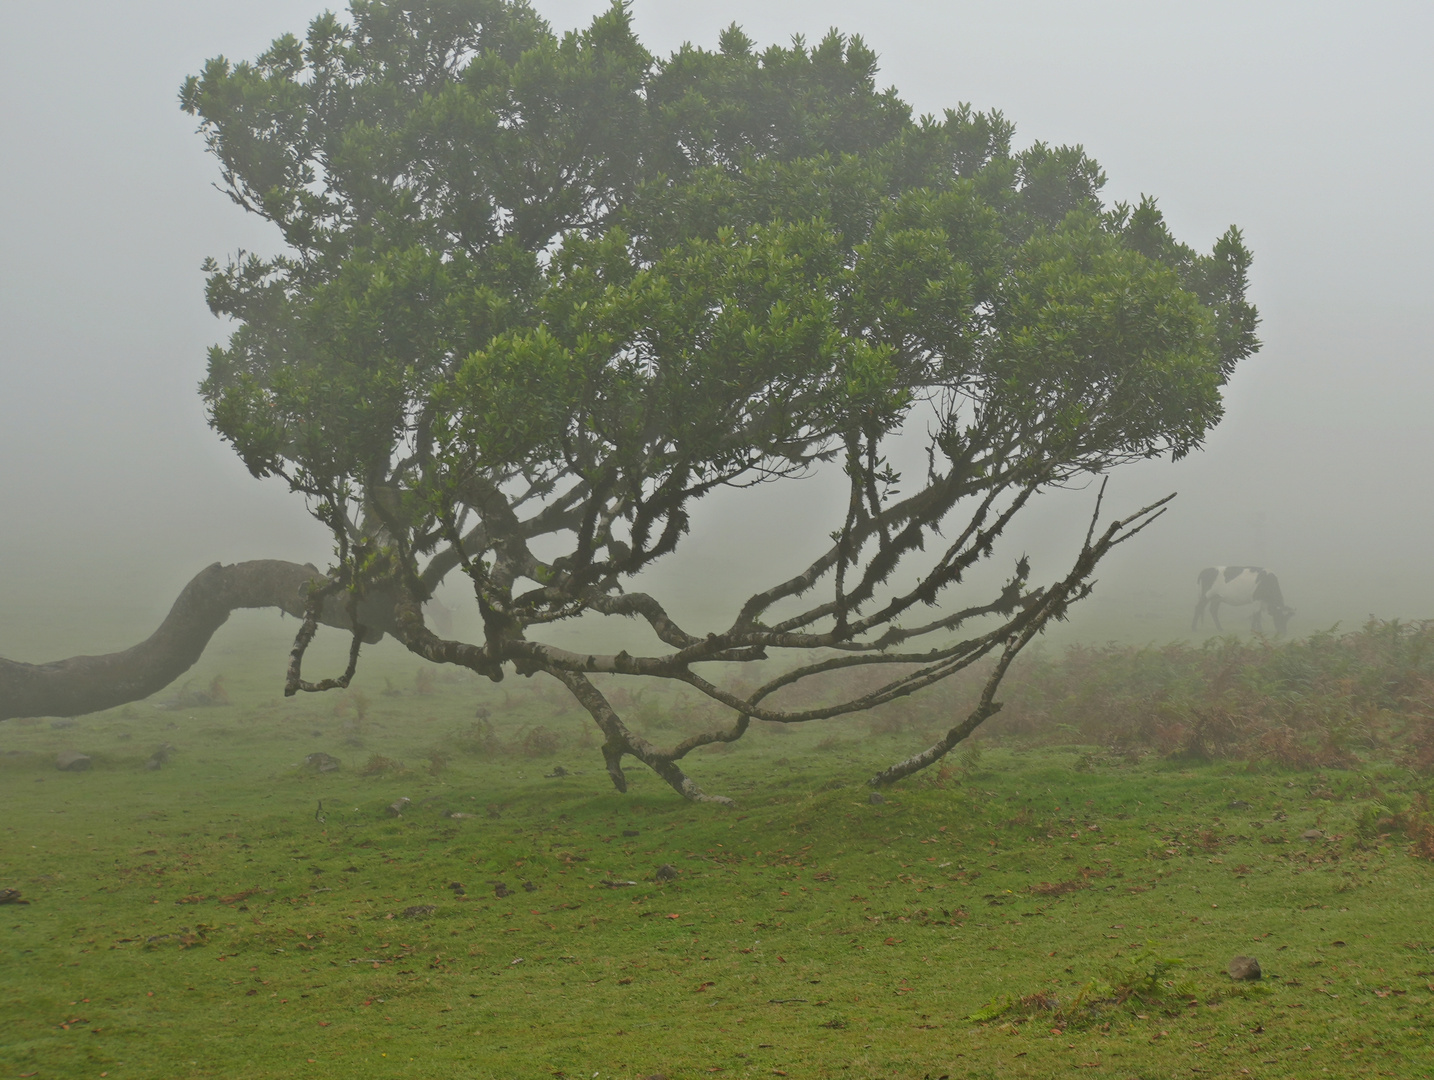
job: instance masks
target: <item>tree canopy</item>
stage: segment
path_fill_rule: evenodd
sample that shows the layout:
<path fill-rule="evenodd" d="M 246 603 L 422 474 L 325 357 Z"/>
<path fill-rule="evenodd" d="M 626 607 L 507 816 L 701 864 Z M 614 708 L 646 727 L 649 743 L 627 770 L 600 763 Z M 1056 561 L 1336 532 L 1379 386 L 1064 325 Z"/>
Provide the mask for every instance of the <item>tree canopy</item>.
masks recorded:
<path fill-rule="evenodd" d="M 953 590 L 1034 494 L 1134 459 L 1191 453 L 1221 416 L 1221 390 L 1238 361 L 1257 349 L 1255 309 L 1245 299 L 1249 255 L 1233 227 L 1204 255 L 1173 239 L 1154 201 L 1105 206 L 1102 169 L 1080 147 L 1014 146 L 1011 122 L 964 106 L 922 117 L 877 80 L 877 56 L 855 35 L 760 49 L 734 25 L 711 51 L 689 45 L 662 59 L 642 47 L 620 2 L 580 31 L 557 36 L 526 4 L 509 0 L 354 0 L 347 20 L 328 13 L 250 62 L 213 59 L 181 89 L 234 202 L 278 226 L 281 251 L 207 263 L 209 307 L 236 324 L 227 342 L 212 349 L 202 390 L 214 425 L 256 476 L 282 476 L 335 535 L 335 559 L 295 648 L 288 691 L 342 684 L 305 682 L 300 662 L 324 601 L 348 604 L 356 641 L 378 624 L 418 654 L 488 674 L 548 672 L 566 683 L 603 731 L 608 768 L 620 788 L 625 754 L 647 763 L 689 798 L 705 797 L 676 763 L 698 744 L 741 737 L 751 718 L 796 722 L 838 715 L 911 693 L 986 656 L 999 658 L 970 728 L 997 707 L 992 696 L 1013 653 L 1087 590 L 1095 561 L 1148 519 L 1148 512 L 1090 531 L 1078 561 L 1053 584 L 1034 586 L 1024 559 L 997 595 L 951 603 Z M 832 511 L 829 548 L 804 571 L 754 594 L 718 633 L 684 629 L 631 579 L 682 542 L 694 502 L 723 487 L 797 479 L 823 466 L 844 470 L 850 496 Z M 639 674 L 682 681 L 732 710 L 733 722 L 668 748 L 651 746 L 616 715 L 589 673 Z M 574 653 L 532 639 L 533 629 L 588 613 L 646 620 L 656 646 L 650 655 Z M 476 642 L 440 639 L 423 622 L 421 603 L 455 570 L 469 578 L 485 631 Z M 876 663 L 890 675 L 821 708 L 784 707 L 782 691 L 808 679 Z M 754 692 L 723 690 L 710 665 L 786 655 L 800 659 Z M 926 475 L 899 475 L 889 459 L 896 439 L 925 439 Z M 931 758 L 965 736 L 958 724 Z"/>

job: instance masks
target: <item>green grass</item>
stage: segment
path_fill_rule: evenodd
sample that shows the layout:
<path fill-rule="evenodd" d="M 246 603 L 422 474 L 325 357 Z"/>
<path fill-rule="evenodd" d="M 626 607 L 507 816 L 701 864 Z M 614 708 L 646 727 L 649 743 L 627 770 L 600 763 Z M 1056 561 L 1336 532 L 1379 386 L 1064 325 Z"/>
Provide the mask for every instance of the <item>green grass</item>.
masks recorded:
<path fill-rule="evenodd" d="M 863 779 L 920 744 L 919 734 L 861 720 L 780 736 L 758 731 L 728 752 L 694 754 L 689 770 L 705 788 L 737 798 L 736 810 L 688 805 L 638 766 L 628 796 L 614 793 L 572 707 L 527 683 L 441 682 L 417 694 L 414 663 L 380 649 L 364 670 L 365 717 L 353 696 L 276 697 L 278 655 L 243 648 L 207 659 L 193 686 L 225 670 L 232 705 L 209 708 L 130 706 L 55 729 L 46 721 L 0 725 L 0 887 L 19 888 L 31 904 L 0 906 L 0 1077 L 672 1077 L 1431 1076 L 1434 1065 L 1425 1032 L 1434 1003 L 1434 864 L 1408 855 L 1403 837 L 1372 835 L 1370 806 L 1417 794 L 1418 782 L 1402 771 L 1253 772 L 1233 761 L 1185 768 L 1148 755 L 986 743 L 979 761 L 904 784 L 873 805 Z M 651 725 L 677 724 L 680 702 L 648 695 L 629 704 Z M 1121 1005 L 1108 999 L 1163 957 L 1182 960 Z M 1240 952 L 1258 957 L 1267 979 L 1234 985 L 1223 969 Z M 518 749 L 537 724 L 558 736 L 558 754 L 531 758 Z M 53 754 L 73 746 L 95 758 L 89 773 L 56 772 Z M 343 760 L 340 772 L 314 775 L 301 762 L 320 749 Z M 361 776 L 375 754 L 407 767 Z M 158 771 L 143 764 L 162 743 L 176 748 Z M 473 718 L 478 705 L 491 711 L 491 732 Z M 677 868 L 676 881 L 653 880 L 662 864 Z M 401 818 L 386 810 L 400 796 L 411 800 Z"/>

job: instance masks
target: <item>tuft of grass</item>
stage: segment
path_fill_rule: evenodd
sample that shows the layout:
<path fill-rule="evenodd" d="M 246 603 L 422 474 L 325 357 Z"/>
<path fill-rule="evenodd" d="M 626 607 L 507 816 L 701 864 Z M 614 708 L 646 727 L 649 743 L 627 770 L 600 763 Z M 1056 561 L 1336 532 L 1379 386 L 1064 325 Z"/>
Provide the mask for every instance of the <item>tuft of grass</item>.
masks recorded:
<path fill-rule="evenodd" d="M 407 769 L 403 762 L 379 753 L 374 753 L 369 758 L 358 770 L 358 775 L 366 777 L 392 776 L 405 773 Z"/>

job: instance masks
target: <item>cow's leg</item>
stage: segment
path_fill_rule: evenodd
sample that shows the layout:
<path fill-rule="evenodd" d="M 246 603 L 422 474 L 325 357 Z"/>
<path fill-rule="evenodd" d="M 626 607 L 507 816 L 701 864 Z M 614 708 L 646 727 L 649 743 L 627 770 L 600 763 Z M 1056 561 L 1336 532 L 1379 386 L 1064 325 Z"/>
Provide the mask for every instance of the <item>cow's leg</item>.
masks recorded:
<path fill-rule="evenodd" d="M 1200 625 L 1209 603 L 1209 599 L 1202 591 L 1192 621 L 1192 631 L 1196 630 Z"/>
<path fill-rule="evenodd" d="M 1264 605 L 1262 604 L 1256 604 L 1251 628 L 1253 633 L 1259 634 L 1262 633 L 1262 618 L 1264 611 Z"/>
<path fill-rule="evenodd" d="M 1221 599 L 1217 596 L 1209 599 L 1209 612 L 1216 629 L 1218 633 L 1223 633 L 1223 628 L 1220 623 L 1218 615 L 1219 607 L 1221 603 Z"/>

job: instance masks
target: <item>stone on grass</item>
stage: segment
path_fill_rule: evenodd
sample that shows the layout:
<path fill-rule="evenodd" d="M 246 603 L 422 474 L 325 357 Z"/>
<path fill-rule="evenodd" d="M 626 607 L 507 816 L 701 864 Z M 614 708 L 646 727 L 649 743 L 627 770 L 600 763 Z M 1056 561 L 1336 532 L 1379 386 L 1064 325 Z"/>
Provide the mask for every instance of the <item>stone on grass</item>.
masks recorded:
<path fill-rule="evenodd" d="M 320 773 L 338 771 L 340 767 L 340 760 L 324 752 L 315 752 L 306 756 L 304 760 L 305 767 Z"/>
<path fill-rule="evenodd" d="M 401 817 L 411 801 L 409 797 L 401 797 L 387 807 L 387 811 L 390 816 L 397 817 Z"/>
<path fill-rule="evenodd" d="M 676 868 L 670 864 L 662 864 L 655 872 L 655 879 L 659 881 L 668 881 L 675 880 L 678 876 L 678 872 Z"/>
<path fill-rule="evenodd" d="M 1311 828 L 1305 831 L 1301 834 L 1301 839 L 1312 841 L 1318 840 L 1323 838 L 1323 834 L 1320 830 Z"/>
<path fill-rule="evenodd" d="M 170 755 L 177 750 L 172 744 L 165 743 L 158 746 L 146 763 L 145 768 L 150 771 L 156 771 L 169 761 Z"/>
<path fill-rule="evenodd" d="M 1239 981 L 1249 981 L 1260 980 L 1262 976 L 1261 968 L 1257 960 L 1251 956 L 1237 955 L 1227 964 L 1227 971 L 1232 980 Z"/>
<path fill-rule="evenodd" d="M 874 805 L 887 803 L 884 795 L 878 792 L 874 792 L 869 795 L 869 803 Z"/>
<path fill-rule="evenodd" d="M 89 769 L 92 763 L 89 755 L 73 750 L 65 750 L 58 754 L 56 760 L 56 768 L 61 771 L 84 771 Z"/>

